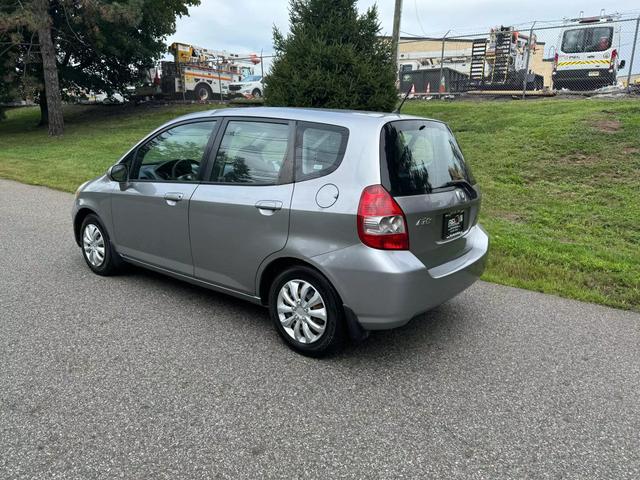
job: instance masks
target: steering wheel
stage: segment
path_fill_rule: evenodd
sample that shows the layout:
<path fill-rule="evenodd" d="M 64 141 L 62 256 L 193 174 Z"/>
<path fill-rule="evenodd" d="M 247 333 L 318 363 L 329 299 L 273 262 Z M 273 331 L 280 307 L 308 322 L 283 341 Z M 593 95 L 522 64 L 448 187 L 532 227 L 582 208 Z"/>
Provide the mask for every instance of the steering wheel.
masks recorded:
<path fill-rule="evenodd" d="M 186 159 L 178 159 L 173 165 L 171 171 L 171 179 L 180 180 L 193 180 L 193 172 L 192 165 L 196 163 L 192 160 Z M 189 171 L 177 177 L 178 169 L 178 165 L 183 164 L 181 163 L 185 162 L 189 164 Z"/>

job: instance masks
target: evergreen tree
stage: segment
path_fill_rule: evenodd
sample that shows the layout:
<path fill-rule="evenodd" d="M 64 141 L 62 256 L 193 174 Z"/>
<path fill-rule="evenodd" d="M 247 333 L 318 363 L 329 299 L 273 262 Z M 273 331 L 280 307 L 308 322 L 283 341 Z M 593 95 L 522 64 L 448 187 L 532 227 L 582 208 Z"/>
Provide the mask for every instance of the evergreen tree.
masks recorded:
<path fill-rule="evenodd" d="M 396 74 L 392 49 L 389 41 L 378 36 L 381 29 L 375 5 L 360 16 L 356 6 L 356 0 L 290 0 L 290 33 L 286 36 L 274 27 L 275 56 L 270 75 L 266 77 L 265 99 L 268 105 L 353 109 L 391 111 L 398 100 L 395 85 Z"/>

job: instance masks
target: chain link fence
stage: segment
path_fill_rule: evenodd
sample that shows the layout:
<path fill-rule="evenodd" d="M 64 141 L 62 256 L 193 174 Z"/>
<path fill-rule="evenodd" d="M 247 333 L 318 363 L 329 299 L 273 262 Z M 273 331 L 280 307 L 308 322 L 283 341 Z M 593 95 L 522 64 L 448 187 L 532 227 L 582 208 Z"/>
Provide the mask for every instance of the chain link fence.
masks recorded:
<path fill-rule="evenodd" d="M 462 35 L 446 35 L 442 38 L 422 37 L 403 37 L 399 49 L 399 90 L 418 97 L 467 95 L 550 96 L 561 94 L 620 94 L 640 92 L 640 18 L 624 18 L 601 15 L 597 17 L 568 19 L 559 24 L 535 23 L 525 29 L 506 26 L 496 27 L 485 33 Z"/>

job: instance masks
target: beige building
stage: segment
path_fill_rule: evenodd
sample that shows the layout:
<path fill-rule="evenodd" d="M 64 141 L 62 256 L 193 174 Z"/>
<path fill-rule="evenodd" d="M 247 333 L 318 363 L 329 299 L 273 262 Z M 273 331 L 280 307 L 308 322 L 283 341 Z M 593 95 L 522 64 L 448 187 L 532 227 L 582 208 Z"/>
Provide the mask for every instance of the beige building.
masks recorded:
<path fill-rule="evenodd" d="M 628 74 L 625 74 L 623 70 L 623 73 L 619 74 L 618 79 L 623 85 L 626 88 L 629 84 L 630 83 L 632 85 L 636 85 L 640 86 L 640 74 L 632 74 L 630 78 L 630 82 L 628 80 Z"/>
<path fill-rule="evenodd" d="M 444 59 L 443 66 L 451 68 L 468 76 L 471 68 L 471 57 L 474 38 L 462 39 L 457 38 L 451 39 L 434 38 L 426 37 L 421 38 L 411 37 L 402 37 L 399 46 L 399 64 L 402 71 L 435 68 L 440 68 L 444 43 Z M 529 69 L 544 78 L 544 86 L 551 88 L 552 82 L 553 60 L 544 58 L 544 43 L 538 43 L 531 59 Z"/>

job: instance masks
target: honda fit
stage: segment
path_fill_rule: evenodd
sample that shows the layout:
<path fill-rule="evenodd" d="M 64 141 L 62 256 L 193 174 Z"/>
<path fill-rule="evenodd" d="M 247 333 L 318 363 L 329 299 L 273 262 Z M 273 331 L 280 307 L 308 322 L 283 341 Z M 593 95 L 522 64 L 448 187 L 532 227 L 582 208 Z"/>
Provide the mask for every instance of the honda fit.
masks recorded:
<path fill-rule="evenodd" d="M 100 275 L 112 275 L 125 261 L 268 307 L 275 329 L 292 348 L 308 355 L 321 355 L 339 344 L 343 336 L 362 337 L 370 330 L 396 328 L 463 291 L 482 274 L 488 250 L 488 236 L 477 221 L 482 195 L 450 129 L 442 122 L 400 114 L 282 108 L 245 108 L 201 112 L 178 118 L 155 130 L 126 153 L 105 175 L 81 185 L 76 194 L 73 209 L 74 234 L 89 269 Z"/>

